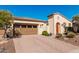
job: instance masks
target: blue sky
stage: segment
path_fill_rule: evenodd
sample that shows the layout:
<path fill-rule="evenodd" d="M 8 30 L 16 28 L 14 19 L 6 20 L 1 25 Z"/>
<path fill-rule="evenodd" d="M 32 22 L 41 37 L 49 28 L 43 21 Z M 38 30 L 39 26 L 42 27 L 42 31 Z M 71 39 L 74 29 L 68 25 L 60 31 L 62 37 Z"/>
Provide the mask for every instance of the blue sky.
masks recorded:
<path fill-rule="evenodd" d="M 77 5 L 0 5 L 0 10 L 8 10 L 13 13 L 14 16 L 21 17 L 26 17 L 35 18 L 43 20 L 48 20 L 47 16 L 53 13 L 58 12 L 64 15 L 68 20 L 72 20 L 72 16 L 77 15 L 79 14 L 79 6 Z"/>

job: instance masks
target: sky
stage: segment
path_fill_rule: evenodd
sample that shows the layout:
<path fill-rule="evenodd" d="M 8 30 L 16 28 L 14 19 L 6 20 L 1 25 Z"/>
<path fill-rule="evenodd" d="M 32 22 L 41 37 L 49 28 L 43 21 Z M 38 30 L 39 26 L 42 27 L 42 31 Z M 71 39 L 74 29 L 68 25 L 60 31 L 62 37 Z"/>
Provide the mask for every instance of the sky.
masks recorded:
<path fill-rule="evenodd" d="M 71 21 L 73 16 L 75 15 L 79 15 L 79 5 L 0 5 L 0 10 L 9 10 L 13 15 L 14 16 L 19 17 L 23 17 L 28 18 L 26 17 L 33 18 L 34 18 L 42 20 L 48 20 L 48 17 L 47 16 L 56 12 L 58 12 L 63 15 L 69 20 Z"/>

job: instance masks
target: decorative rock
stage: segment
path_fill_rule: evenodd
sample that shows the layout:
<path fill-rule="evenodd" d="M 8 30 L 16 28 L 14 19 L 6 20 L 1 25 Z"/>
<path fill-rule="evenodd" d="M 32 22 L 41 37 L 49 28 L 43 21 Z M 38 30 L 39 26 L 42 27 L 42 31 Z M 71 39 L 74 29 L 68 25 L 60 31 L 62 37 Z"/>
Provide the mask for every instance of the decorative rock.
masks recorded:
<path fill-rule="evenodd" d="M 4 52 L 5 50 L 5 48 L 4 47 L 0 47 L 0 53 Z"/>
<path fill-rule="evenodd" d="M 77 40 L 74 41 L 77 42 Z"/>
<path fill-rule="evenodd" d="M 64 38 L 64 40 L 68 40 L 68 38 Z"/>

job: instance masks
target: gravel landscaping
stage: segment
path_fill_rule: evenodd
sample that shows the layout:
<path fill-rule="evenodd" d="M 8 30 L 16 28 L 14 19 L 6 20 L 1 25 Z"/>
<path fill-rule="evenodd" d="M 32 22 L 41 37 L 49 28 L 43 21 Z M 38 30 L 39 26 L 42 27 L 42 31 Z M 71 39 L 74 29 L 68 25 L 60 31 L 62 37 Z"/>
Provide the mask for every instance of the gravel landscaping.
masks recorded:
<path fill-rule="evenodd" d="M 15 48 L 14 45 L 13 40 L 4 40 L 6 41 L 2 40 L 4 41 L 0 41 L 0 53 L 14 53 L 15 52 Z"/>
<path fill-rule="evenodd" d="M 79 46 L 79 35 L 77 35 L 73 38 L 65 38 L 67 37 L 63 38 L 59 38 L 58 40 L 64 41 L 73 45 L 78 46 Z"/>

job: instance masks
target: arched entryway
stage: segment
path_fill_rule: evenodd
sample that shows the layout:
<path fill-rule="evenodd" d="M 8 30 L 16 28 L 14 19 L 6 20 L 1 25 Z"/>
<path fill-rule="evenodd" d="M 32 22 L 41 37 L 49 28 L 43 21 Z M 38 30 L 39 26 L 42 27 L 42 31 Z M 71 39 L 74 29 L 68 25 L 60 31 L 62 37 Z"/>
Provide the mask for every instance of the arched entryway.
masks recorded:
<path fill-rule="evenodd" d="M 60 33 L 60 23 L 58 21 L 56 24 L 56 34 L 59 33 Z"/>

